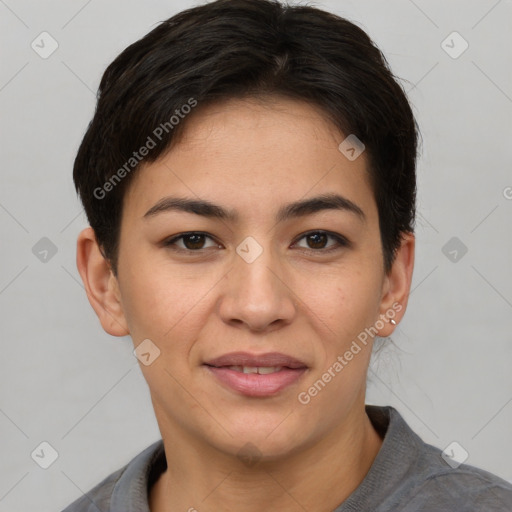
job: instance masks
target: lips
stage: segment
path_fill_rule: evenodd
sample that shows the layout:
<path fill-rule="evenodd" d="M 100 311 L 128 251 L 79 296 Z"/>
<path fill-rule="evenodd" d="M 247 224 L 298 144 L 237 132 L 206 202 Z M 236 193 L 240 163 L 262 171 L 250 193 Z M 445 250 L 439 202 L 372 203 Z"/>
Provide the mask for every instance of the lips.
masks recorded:
<path fill-rule="evenodd" d="M 303 362 L 290 356 L 276 352 L 257 355 L 241 352 L 237 352 L 224 355 L 207 361 L 204 365 L 211 375 L 223 386 L 239 394 L 252 397 L 263 397 L 274 396 L 287 387 L 297 382 L 309 367 Z"/>
<path fill-rule="evenodd" d="M 280 353 L 275 352 L 258 355 L 255 355 L 244 352 L 236 352 L 232 353 L 229 353 L 205 362 L 206 365 L 216 367 L 240 366 L 245 367 L 285 367 L 293 369 L 307 368 L 307 365 L 303 362 L 290 356 Z"/>

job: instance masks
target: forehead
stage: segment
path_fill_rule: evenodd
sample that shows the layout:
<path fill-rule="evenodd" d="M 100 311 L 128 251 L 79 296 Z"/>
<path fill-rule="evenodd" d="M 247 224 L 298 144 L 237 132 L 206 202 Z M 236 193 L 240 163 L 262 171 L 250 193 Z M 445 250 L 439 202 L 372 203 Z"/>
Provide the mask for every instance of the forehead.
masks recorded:
<path fill-rule="evenodd" d="M 315 141 L 314 145 L 309 144 L 309 149 L 314 151 L 316 147 L 331 147 L 341 136 L 340 132 L 327 118 L 324 112 L 318 107 L 312 104 L 279 96 L 264 96 L 266 97 L 239 99 L 235 98 L 197 108 L 184 122 L 184 128 L 177 141 L 181 150 L 205 150 L 219 148 L 225 150 L 229 148 L 231 152 L 239 151 L 254 155 L 258 148 L 280 147 L 284 159 L 289 149 L 297 148 L 304 140 Z"/>
<path fill-rule="evenodd" d="M 167 153 L 154 162 L 143 165 L 137 171 L 125 197 L 125 204 L 140 217 L 156 202 L 167 194 L 207 199 L 218 204 L 222 203 L 234 210 L 252 209 L 253 214 L 292 200 L 321 194 L 337 192 L 365 208 L 372 210 L 373 194 L 370 186 L 365 153 L 351 161 L 337 148 L 346 137 L 326 117 L 320 109 L 305 102 L 273 97 L 262 100 L 249 99 L 245 100 L 234 99 L 196 109 L 184 122 L 183 131 Z"/>

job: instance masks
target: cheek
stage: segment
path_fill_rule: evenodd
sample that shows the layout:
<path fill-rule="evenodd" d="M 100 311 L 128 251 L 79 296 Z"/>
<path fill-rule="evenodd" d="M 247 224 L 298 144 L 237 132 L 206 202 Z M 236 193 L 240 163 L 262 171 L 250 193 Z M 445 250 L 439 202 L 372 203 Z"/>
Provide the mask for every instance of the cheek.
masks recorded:
<path fill-rule="evenodd" d="M 168 331 L 177 320 L 176 317 L 181 313 L 177 307 L 181 303 L 175 289 L 179 289 L 179 283 L 174 283 L 170 286 L 170 281 L 146 266 L 140 265 L 135 270 L 124 275 L 122 291 L 124 313 L 130 328 L 130 333 L 135 343 L 144 338 L 157 339 L 161 340 L 163 335 Z"/>
<path fill-rule="evenodd" d="M 300 297 L 307 309 L 315 314 L 311 316 L 318 319 L 318 326 L 322 331 L 323 335 L 319 339 L 335 340 L 336 345 L 342 345 L 348 342 L 369 324 L 373 322 L 378 311 L 380 295 L 379 277 L 373 268 L 362 268 L 344 267 L 311 279 L 303 280 Z"/>
<path fill-rule="evenodd" d="M 219 279 L 214 279 L 215 276 L 198 278 L 198 271 L 192 276 L 187 276 L 180 272 L 178 267 L 172 268 L 163 266 L 156 269 L 155 265 L 138 266 L 137 272 L 132 274 L 125 284 L 123 292 L 123 296 L 127 298 L 123 303 L 123 309 L 129 325 L 131 335 L 135 343 L 147 338 L 152 340 L 167 351 L 174 352 L 185 349 L 188 341 L 196 338 L 201 325 L 205 324 L 210 295 L 208 293 Z"/>

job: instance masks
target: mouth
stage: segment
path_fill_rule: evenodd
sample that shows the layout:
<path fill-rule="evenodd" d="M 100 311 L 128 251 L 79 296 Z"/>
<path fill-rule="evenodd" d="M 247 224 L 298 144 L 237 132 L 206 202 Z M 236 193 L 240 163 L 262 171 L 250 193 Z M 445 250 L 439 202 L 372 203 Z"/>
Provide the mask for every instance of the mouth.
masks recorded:
<path fill-rule="evenodd" d="M 295 358 L 279 353 L 270 353 L 255 355 L 243 352 L 239 352 L 224 355 L 208 361 L 203 364 L 219 384 L 239 394 L 254 397 L 263 397 L 274 396 L 286 388 L 297 382 L 307 370 L 308 366 L 303 362 Z"/>
<path fill-rule="evenodd" d="M 278 366 L 268 367 L 260 366 L 261 367 L 255 366 L 238 366 L 235 365 L 231 366 L 220 367 L 225 368 L 234 371 L 240 372 L 246 374 L 258 374 L 263 375 L 275 373 L 280 371 L 286 367 Z"/>

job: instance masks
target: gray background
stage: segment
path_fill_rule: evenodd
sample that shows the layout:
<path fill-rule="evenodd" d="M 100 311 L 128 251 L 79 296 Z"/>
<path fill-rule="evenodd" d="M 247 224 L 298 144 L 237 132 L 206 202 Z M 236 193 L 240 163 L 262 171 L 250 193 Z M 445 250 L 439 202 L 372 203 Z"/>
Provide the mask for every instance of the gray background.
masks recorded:
<path fill-rule="evenodd" d="M 86 297 L 75 263 L 76 236 L 87 223 L 74 191 L 71 172 L 74 156 L 95 107 L 95 92 L 104 69 L 120 51 L 172 14 L 195 3 L 187 1 L 55 0 L 47 2 L 0 0 L 0 31 L 2 58 L 0 73 L 0 138 L 2 146 L 0 202 L 1 244 L 0 286 L 1 338 L 0 377 L 0 511 L 58 511 L 159 437 L 146 385 L 132 351 L 131 339 L 109 337 L 102 329 Z M 394 405 L 424 440 L 443 449 L 455 440 L 469 453 L 468 462 L 512 481 L 512 372 L 512 298 L 510 221 L 512 213 L 511 132 L 512 94 L 512 2 L 507 0 L 451 1 L 317 1 L 317 5 L 346 16 L 365 28 L 385 53 L 394 72 L 403 79 L 422 129 L 424 143 L 418 171 L 419 187 L 416 264 L 408 312 L 393 336 L 394 344 L 372 361 L 367 403 Z M 48 31 L 60 47 L 45 60 L 30 47 L 42 31 Z M 45 440 L 59 453 L 50 468 L 42 470 L 30 455 Z M 455 30 L 469 43 L 469 48 L 455 59 L 463 41 L 449 37 L 450 57 L 441 44 Z M 57 252 L 42 259 L 43 236 L 51 240 Z"/>

